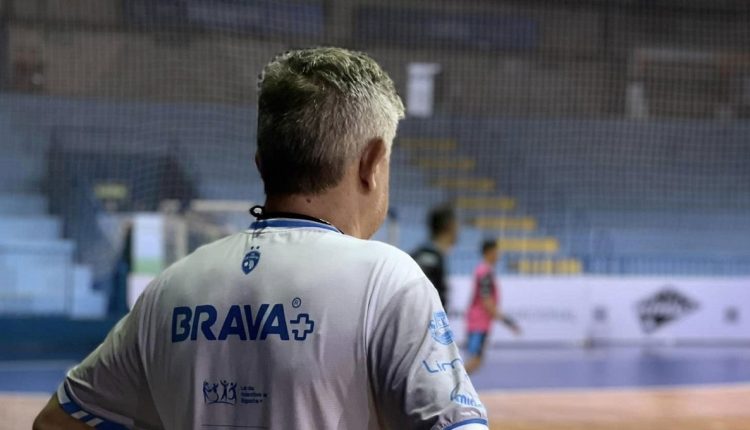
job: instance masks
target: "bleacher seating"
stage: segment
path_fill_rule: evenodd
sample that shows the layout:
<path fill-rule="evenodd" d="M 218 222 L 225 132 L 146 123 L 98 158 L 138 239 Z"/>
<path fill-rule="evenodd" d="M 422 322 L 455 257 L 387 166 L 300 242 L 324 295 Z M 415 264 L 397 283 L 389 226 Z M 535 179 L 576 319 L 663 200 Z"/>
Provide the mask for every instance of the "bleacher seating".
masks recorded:
<path fill-rule="evenodd" d="M 75 264 L 74 252 L 76 245 L 73 241 L 62 238 L 62 219 L 49 215 L 49 204 L 46 196 L 39 193 L 46 174 L 46 161 L 44 148 L 49 144 L 49 138 L 35 130 L 19 129 L 10 119 L 16 111 L 8 109 L 8 105 L 0 103 L 0 132 L 4 137 L 0 150 L 0 315 L 17 314 L 67 315 L 93 317 L 102 317 L 106 309 L 106 297 L 102 292 L 92 291 L 91 274 L 88 267 Z"/>
<path fill-rule="evenodd" d="M 718 275 L 750 272 L 750 246 L 744 238 L 750 234 L 750 191 L 750 169 L 730 159 L 747 159 L 749 150 L 743 144 L 750 136 L 750 125 L 740 122 L 725 124 L 661 120 L 634 124 L 625 120 L 528 119 L 510 118 L 437 118 L 426 120 L 403 121 L 392 156 L 391 205 L 399 223 L 399 246 L 410 251 L 426 239 L 425 217 L 430 206 L 454 200 L 464 225 L 450 262 L 453 272 L 468 273 L 477 261 L 479 241 L 495 236 L 505 248 L 504 270 L 525 273 L 662 273 Z M 53 145 L 82 150 L 137 154 L 166 154 L 176 159 L 195 185 L 197 197 L 208 199 L 239 199 L 258 202 L 263 200 L 262 184 L 253 164 L 255 131 L 254 110 L 248 107 L 103 101 L 12 95 L 0 97 L 0 128 L 6 137 L 0 160 L 0 207 L 35 218 L 39 231 L 28 231 L 31 227 L 6 211 L 0 218 L 2 241 L 9 231 L 55 243 L 63 219 L 50 218 L 42 192 L 47 168 L 46 156 Z M 674 148 L 685 140 L 692 143 L 677 162 L 659 151 L 674 155 Z M 712 162 L 700 164 L 708 153 Z M 20 199 L 18 193 L 32 193 Z"/>
<path fill-rule="evenodd" d="M 75 285 L 72 270 L 87 270 L 84 268 L 76 268 L 73 263 L 74 242 L 60 238 L 61 227 L 59 219 L 46 215 L 46 202 L 44 196 L 29 194 L 15 194 L 5 193 L 0 195 L 0 264 L 2 276 L 0 295 L 0 313 L 27 313 L 60 314 L 66 313 L 69 309 L 68 293 Z"/>

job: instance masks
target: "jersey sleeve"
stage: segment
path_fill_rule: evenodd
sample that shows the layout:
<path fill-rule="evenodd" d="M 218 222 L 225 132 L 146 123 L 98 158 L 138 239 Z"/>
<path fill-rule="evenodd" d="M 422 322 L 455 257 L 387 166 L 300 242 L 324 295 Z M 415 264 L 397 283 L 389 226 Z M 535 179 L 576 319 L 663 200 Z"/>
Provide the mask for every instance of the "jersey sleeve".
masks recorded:
<path fill-rule="evenodd" d="M 426 278 L 421 278 L 398 289 L 388 297 L 381 296 L 382 306 L 378 306 L 372 322 L 372 331 L 368 344 L 368 361 L 371 382 L 381 422 L 387 428 L 399 429 L 403 428 L 441 430 L 452 429 L 473 430 L 487 430 L 486 412 L 465 370 L 451 331 L 447 316 L 440 303 L 435 290 Z"/>
<path fill-rule="evenodd" d="M 58 400 L 63 410 L 71 416 L 97 429 L 114 430 L 136 428 L 157 428 L 161 427 L 149 390 L 140 356 L 139 340 L 139 320 L 144 307 L 144 293 L 132 310 L 118 322 L 99 346 L 77 366 L 71 369 L 57 391 Z"/>

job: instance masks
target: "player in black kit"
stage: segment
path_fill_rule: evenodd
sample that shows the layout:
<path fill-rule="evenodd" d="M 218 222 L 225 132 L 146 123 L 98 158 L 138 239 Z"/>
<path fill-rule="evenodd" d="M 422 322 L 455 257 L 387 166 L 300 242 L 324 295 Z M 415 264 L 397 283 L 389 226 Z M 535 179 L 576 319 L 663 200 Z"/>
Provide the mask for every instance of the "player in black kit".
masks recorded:
<path fill-rule="evenodd" d="M 446 280 L 447 271 L 445 266 L 445 256 L 456 243 L 458 236 L 458 223 L 454 210 L 449 206 L 441 206 L 433 209 L 429 214 L 427 221 L 430 231 L 430 241 L 421 246 L 411 254 L 414 259 L 437 290 L 444 308 L 448 310 L 448 288 Z"/>

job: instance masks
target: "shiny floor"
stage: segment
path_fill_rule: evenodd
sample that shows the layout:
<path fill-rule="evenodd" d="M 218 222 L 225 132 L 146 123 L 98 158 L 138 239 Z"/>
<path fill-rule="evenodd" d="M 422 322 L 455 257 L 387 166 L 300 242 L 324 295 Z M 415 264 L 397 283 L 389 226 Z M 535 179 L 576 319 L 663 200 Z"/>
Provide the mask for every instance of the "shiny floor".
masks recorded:
<path fill-rule="evenodd" d="M 615 430 L 661 430 L 670 429 L 693 430 L 750 430 L 750 347 L 703 347 L 618 347 L 585 349 L 579 348 L 497 348 L 489 351 L 484 366 L 472 377 L 488 410 L 493 430 Z M 42 407 L 72 361 L 48 361 L 0 361 L 0 429 L 29 429 L 35 413 Z"/>

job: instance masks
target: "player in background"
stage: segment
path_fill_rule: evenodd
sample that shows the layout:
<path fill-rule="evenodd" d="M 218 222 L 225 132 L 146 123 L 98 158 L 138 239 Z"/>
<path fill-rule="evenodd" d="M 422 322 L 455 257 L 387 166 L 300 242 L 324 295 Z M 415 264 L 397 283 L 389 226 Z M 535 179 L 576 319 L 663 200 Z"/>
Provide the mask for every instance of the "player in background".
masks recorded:
<path fill-rule="evenodd" d="M 390 245 L 368 240 L 384 221 L 387 212 L 391 145 L 404 110 L 390 77 L 368 55 L 337 48 L 318 48 L 287 52 L 266 65 L 260 85 L 256 160 L 266 191 L 265 205 L 250 209 L 256 219 L 247 230 L 208 244 L 166 269 L 147 287 L 129 314 L 122 319 L 93 353 L 71 370 L 34 423 L 34 430 L 67 429 L 200 429 L 259 428 L 275 430 L 369 429 L 487 430 L 486 411 L 465 372 L 444 311 L 435 289 L 411 257 Z"/>
<path fill-rule="evenodd" d="M 474 292 L 470 307 L 467 313 L 467 327 L 468 331 L 467 344 L 467 351 L 470 358 L 466 364 L 466 373 L 471 373 L 481 366 L 486 343 L 493 321 L 500 321 L 517 336 L 522 332 L 514 320 L 502 313 L 500 304 L 501 296 L 500 287 L 496 280 L 493 268 L 499 259 L 500 253 L 495 240 L 484 240 L 481 246 L 482 260 L 474 271 Z"/>
<path fill-rule="evenodd" d="M 431 240 L 415 250 L 411 255 L 437 290 L 442 304 L 445 309 L 449 309 L 448 303 L 449 291 L 446 279 L 447 273 L 445 258 L 457 241 L 459 228 L 456 216 L 452 207 L 445 205 L 431 209 L 427 219 Z"/>

